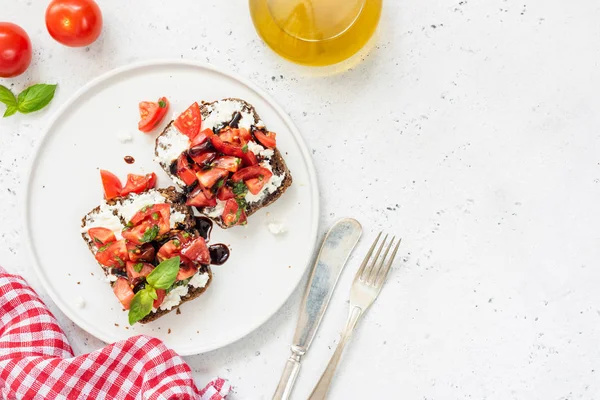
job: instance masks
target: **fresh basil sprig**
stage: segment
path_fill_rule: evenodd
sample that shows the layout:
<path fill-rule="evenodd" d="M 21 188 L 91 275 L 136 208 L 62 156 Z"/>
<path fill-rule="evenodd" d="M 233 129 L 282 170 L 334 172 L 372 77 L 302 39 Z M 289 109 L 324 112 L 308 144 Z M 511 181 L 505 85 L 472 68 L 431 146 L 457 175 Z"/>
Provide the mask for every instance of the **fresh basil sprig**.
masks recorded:
<path fill-rule="evenodd" d="M 150 242 L 156 238 L 159 232 L 159 226 L 157 225 L 153 225 L 153 226 L 147 229 L 142 236 L 140 240 L 142 243 L 146 243 Z"/>
<path fill-rule="evenodd" d="M 175 257 L 161 262 L 146 278 L 146 284 L 145 288 L 138 291 L 134 296 L 131 302 L 128 317 L 130 326 L 141 320 L 151 312 L 153 305 L 153 301 L 159 298 L 155 289 L 167 289 L 172 286 L 176 279 L 180 263 L 180 256 Z"/>
<path fill-rule="evenodd" d="M 7 107 L 3 116 L 6 118 L 18 112 L 25 114 L 40 110 L 48 105 L 53 98 L 56 90 L 57 85 L 43 84 L 37 84 L 27 88 L 16 97 L 7 87 L 0 85 L 0 102 L 6 105 Z"/>

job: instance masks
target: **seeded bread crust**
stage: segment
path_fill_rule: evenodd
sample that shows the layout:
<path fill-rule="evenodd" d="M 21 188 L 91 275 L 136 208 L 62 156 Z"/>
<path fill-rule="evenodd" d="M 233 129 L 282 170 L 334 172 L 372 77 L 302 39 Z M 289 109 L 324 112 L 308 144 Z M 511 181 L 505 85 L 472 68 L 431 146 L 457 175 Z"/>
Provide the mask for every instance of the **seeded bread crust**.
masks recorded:
<path fill-rule="evenodd" d="M 177 191 L 174 186 L 162 189 L 150 189 L 158 191 L 175 210 L 186 215 L 186 219 L 175 228 L 190 232 L 195 231 L 195 220 L 191 208 L 185 205 L 185 195 Z M 170 310 L 162 310 L 159 308 L 156 312 L 152 312 L 138 322 L 144 324 L 151 322 L 177 309 L 184 303 L 192 300 L 200 296 L 210 286 L 213 277 L 212 272 L 209 266 L 202 266 L 201 271 L 209 274 L 209 279 L 204 287 L 200 288 L 194 288 L 188 285 L 188 294 L 182 298 L 180 304 Z M 92 254 L 96 255 L 97 249 L 95 245 L 86 233 L 81 233 L 82 237 L 87 244 Z M 82 228 L 86 228 L 86 220 L 89 215 L 95 214 L 100 211 L 100 206 L 97 206 L 82 218 Z M 114 205 L 121 204 L 131 196 L 126 196 L 107 201 L 108 205 Z M 99 264 L 106 277 L 109 275 L 109 268 L 106 268 Z M 129 221 L 124 221 L 120 218 L 124 225 Z M 111 287 L 114 284 L 110 283 Z"/>
<path fill-rule="evenodd" d="M 270 160 L 270 164 L 273 171 L 276 175 L 280 176 L 284 174 L 284 178 L 277 190 L 264 197 L 261 201 L 257 202 L 249 203 L 246 210 L 246 215 L 249 217 L 260 209 L 269 205 L 276 201 L 291 185 L 293 181 L 292 176 L 279 149 L 276 148 L 273 155 Z M 221 101 L 234 101 L 240 103 L 242 111 L 252 114 L 257 127 L 266 128 L 255 109 L 252 105 L 241 99 L 237 98 L 226 98 L 212 102 L 201 102 L 200 109 L 203 121 L 209 116 L 211 106 Z M 196 207 L 199 213 L 209 218 L 223 229 L 227 229 L 232 227 L 224 224 L 220 216 L 215 218 L 211 217 L 205 213 L 206 208 Z M 178 177 L 174 176 L 169 167 L 161 164 L 161 166 L 173 181 L 178 185 L 180 181 Z M 173 122 L 172 120 L 158 137 L 163 136 Z M 159 141 L 157 137 L 155 153 L 158 156 Z"/>

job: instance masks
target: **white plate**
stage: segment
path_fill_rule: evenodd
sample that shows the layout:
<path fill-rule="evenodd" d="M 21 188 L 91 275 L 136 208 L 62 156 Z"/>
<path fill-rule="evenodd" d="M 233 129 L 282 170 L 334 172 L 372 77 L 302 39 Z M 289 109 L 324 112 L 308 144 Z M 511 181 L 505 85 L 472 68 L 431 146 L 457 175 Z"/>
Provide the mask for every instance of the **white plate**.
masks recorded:
<path fill-rule="evenodd" d="M 36 271 L 47 292 L 65 314 L 83 329 L 108 343 L 139 334 L 147 334 L 160 338 L 182 355 L 198 354 L 222 347 L 243 337 L 261 325 L 279 309 L 297 286 L 311 260 L 317 236 L 319 210 L 317 181 L 310 156 L 297 129 L 279 106 L 266 94 L 245 80 L 203 64 L 179 61 L 155 61 L 121 68 L 98 78 L 83 88 L 59 110 L 52 120 L 33 160 L 26 191 L 26 228 Z M 202 297 L 182 305 L 180 315 L 173 312 L 147 325 L 128 326 L 127 318 L 108 284 L 102 280 L 103 274 L 80 235 L 81 218 L 101 202 L 103 193 L 98 169 L 108 169 L 124 179 L 127 173 L 146 173 L 154 170 L 159 175 L 158 186 L 167 187 L 172 182 L 153 159 L 154 141 L 158 133 L 144 134 L 137 130 L 139 100 L 156 100 L 165 95 L 171 102 L 170 117 L 182 112 L 194 101 L 239 97 L 253 104 L 269 129 L 277 132 L 278 143 L 295 182 L 276 203 L 250 217 L 248 226 L 224 230 L 214 227 L 210 243 L 226 243 L 231 247 L 231 259 L 221 267 L 213 267 L 214 281 Z M 289 231 L 276 237 L 268 231 L 267 223 L 272 220 L 283 221 Z M 122 143 L 118 138 L 125 134 L 134 137 L 131 143 Z M 123 159 L 128 154 L 137 160 L 133 165 L 126 164 Z M 83 308 L 77 306 L 80 297 L 86 302 Z"/>

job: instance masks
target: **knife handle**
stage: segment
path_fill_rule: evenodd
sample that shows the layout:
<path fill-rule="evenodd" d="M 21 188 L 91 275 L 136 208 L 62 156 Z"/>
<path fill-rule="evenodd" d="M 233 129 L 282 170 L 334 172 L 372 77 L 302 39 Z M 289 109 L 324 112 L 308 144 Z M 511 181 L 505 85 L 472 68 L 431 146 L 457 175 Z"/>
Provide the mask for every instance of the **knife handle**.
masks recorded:
<path fill-rule="evenodd" d="M 278 385 L 272 400 L 287 400 L 290 396 L 300 369 L 300 361 L 301 357 L 305 352 L 295 346 L 291 347 L 292 352 L 291 356 L 288 358 Z"/>

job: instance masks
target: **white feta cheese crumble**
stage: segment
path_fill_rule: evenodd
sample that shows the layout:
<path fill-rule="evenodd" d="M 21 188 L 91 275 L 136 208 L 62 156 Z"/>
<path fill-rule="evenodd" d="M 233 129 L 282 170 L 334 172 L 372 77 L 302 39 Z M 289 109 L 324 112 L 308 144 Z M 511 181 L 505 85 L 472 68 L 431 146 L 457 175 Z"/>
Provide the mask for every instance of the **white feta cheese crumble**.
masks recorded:
<path fill-rule="evenodd" d="M 181 303 L 181 298 L 188 294 L 188 288 L 187 284 L 182 286 L 179 286 L 171 290 L 166 296 L 163 302 L 160 306 L 160 310 L 170 310 Z"/>
<path fill-rule="evenodd" d="M 210 208 L 206 208 L 203 212 L 205 215 L 211 218 L 216 218 L 221 216 L 223 212 L 226 202 L 227 201 L 222 201 L 217 199 L 217 205 L 214 207 Z"/>
<path fill-rule="evenodd" d="M 91 228 L 100 227 L 110 229 L 115 235 L 117 240 L 122 239 L 121 232 L 124 227 L 119 218 L 112 212 L 117 208 L 106 203 L 103 203 L 100 207 L 97 213 L 93 213 L 86 216 L 85 223 L 85 227 L 81 229 L 81 233 L 87 233 Z"/>
<path fill-rule="evenodd" d="M 193 276 L 189 282 L 189 285 L 195 288 L 198 288 L 205 287 L 209 279 L 209 275 L 208 273 L 204 273 L 198 272 Z"/>
<path fill-rule="evenodd" d="M 268 223 L 268 228 L 270 232 L 274 235 L 284 234 L 287 230 L 285 226 L 282 222 L 278 221 L 273 221 Z"/>
<path fill-rule="evenodd" d="M 248 149 L 254 153 L 256 155 L 260 154 L 261 152 L 265 150 L 266 149 L 262 146 L 258 144 L 253 141 L 249 141 L 248 144 Z"/>
<path fill-rule="evenodd" d="M 264 149 L 258 154 L 261 156 L 267 159 L 270 159 L 274 154 L 274 150 L 272 149 Z"/>
<path fill-rule="evenodd" d="M 190 143 L 189 138 L 172 125 L 158 138 L 157 145 L 157 153 L 155 159 L 158 162 L 166 168 L 169 168 L 172 162 L 178 158 L 181 154 L 189 148 Z"/>
<path fill-rule="evenodd" d="M 170 227 L 173 228 L 175 227 L 177 223 L 181 223 L 185 220 L 186 216 L 186 215 L 180 212 L 172 210 L 171 208 L 170 219 Z"/>
<path fill-rule="evenodd" d="M 117 138 L 120 142 L 124 144 L 125 143 L 132 142 L 133 140 L 133 135 L 129 132 L 122 132 L 118 134 Z"/>
<path fill-rule="evenodd" d="M 237 127 L 241 128 L 250 129 L 252 125 L 263 126 L 262 121 L 255 121 L 254 115 L 250 112 L 242 111 L 243 103 L 231 100 L 222 100 L 206 107 L 210 112 L 207 118 L 203 119 L 202 124 L 202 129 L 213 128 L 219 124 L 229 122 L 235 112 L 240 112 L 242 115 Z"/>
<path fill-rule="evenodd" d="M 76 307 L 82 309 L 84 308 L 86 304 L 85 300 L 81 297 L 78 297 L 75 301 L 74 303 Z"/>

